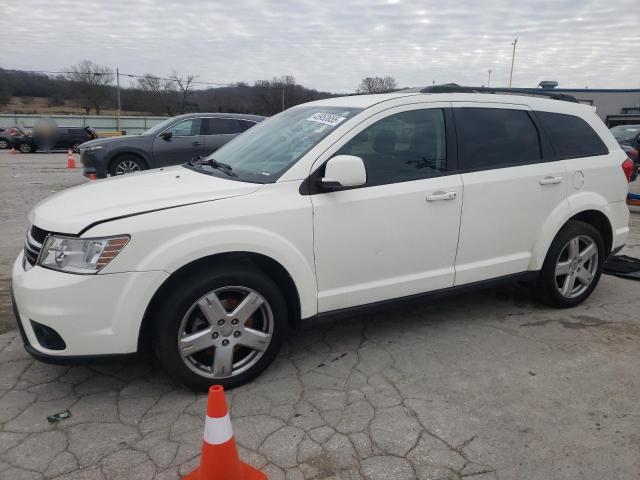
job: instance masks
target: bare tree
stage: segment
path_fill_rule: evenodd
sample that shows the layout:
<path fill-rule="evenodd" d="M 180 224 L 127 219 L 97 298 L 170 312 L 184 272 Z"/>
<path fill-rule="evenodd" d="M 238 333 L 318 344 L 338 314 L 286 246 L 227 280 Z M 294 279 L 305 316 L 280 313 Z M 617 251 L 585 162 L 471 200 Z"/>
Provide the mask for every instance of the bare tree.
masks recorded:
<path fill-rule="evenodd" d="M 394 78 L 390 76 L 384 77 L 369 77 L 363 78 L 357 90 L 358 93 L 363 93 L 367 94 L 376 93 L 383 93 L 392 91 L 398 87 Z"/>
<path fill-rule="evenodd" d="M 172 80 L 159 78 L 147 72 L 145 75 L 137 80 L 139 88 L 144 91 L 149 92 L 152 94 L 156 102 L 160 105 L 162 112 L 170 116 L 174 114 L 175 109 L 177 105 L 177 99 L 176 82 Z"/>
<path fill-rule="evenodd" d="M 66 74 L 66 78 L 77 85 L 80 101 L 87 115 L 91 112 L 91 108 L 95 109 L 98 116 L 102 107 L 107 103 L 111 96 L 109 86 L 114 80 L 114 71 L 108 67 L 99 65 L 87 60 L 84 60 L 69 68 L 69 73 Z"/>
<path fill-rule="evenodd" d="M 189 74 L 184 78 L 179 77 L 176 71 L 174 70 L 171 75 L 170 78 L 178 87 L 180 94 L 180 114 L 184 113 L 185 111 L 188 97 L 193 94 L 193 83 L 197 75 Z"/>
<path fill-rule="evenodd" d="M 274 77 L 271 81 L 267 80 L 259 80 L 254 83 L 255 89 L 260 111 L 268 115 L 272 115 L 285 109 L 289 106 L 297 104 L 291 94 L 295 89 L 296 85 L 294 76 L 289 75 L 278 77 Z"/>

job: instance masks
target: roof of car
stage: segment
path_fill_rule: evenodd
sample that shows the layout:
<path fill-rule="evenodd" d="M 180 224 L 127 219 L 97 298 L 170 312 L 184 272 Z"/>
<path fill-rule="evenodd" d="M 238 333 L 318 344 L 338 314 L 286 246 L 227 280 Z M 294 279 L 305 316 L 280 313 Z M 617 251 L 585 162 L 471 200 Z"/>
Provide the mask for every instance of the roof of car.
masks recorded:
<path fill-rule="evenodd" d="M 228 118 L 248 120 L 255 121 L 260 121 L 265 119 L 265 117 L 256 115 L 216 112 L 212 113 L 200 112 L 198 113 L 189 113 L 181 115 L 174 117 L 175 119 L 198 118 L 204 117 L 211 118 Z"/>
<path fill-rule="evenodd" d="M 516 105 L 525 105 L 535 109 L 546 111 L 571 113 L 578 114 L 593 110 L 592 106 L 578 103 L 528 95 L 483 93 L 431 93 L 409 92 L 397 92 L 393 93 L 364 95 L 356 95 L 330 98 L 304 104 L 308 106 L 329 106 L 366 109 L 380 103 L 394 101 L 394 104 L 403 103 L 459 102 L 478 103 L 498 103 Z"/>

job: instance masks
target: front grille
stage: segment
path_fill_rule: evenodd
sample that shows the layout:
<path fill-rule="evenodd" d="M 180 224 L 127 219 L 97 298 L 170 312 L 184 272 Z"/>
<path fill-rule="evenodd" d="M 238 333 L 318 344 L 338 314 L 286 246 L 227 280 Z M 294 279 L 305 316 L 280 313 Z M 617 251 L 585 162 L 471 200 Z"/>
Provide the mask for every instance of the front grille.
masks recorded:
<path fill-rule="evenodd" d="M 28 230 L 24 247 L 24 264 L 25 270 L 35 265 L 42 248 L 44 241 L 49 234 L 50 233 L 33 225 Z"/>

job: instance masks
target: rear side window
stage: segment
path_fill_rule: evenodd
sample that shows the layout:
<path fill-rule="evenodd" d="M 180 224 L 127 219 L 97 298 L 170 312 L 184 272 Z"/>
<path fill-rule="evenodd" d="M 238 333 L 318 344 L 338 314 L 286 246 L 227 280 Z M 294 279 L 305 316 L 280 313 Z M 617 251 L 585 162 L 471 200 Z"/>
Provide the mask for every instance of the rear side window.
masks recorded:
<path fill-rule="evenodd" d="M 460 137 L 460 156 L 463 170 L 479 170 L 505 167 L 513 165 L 537 163 L 541 161 L 541 151 L 539 134 L 534 124 L 526 111 L 522 110 L 487 108 L 455 108 L 456 127 Z"/>
<path fill-rule="evenodd" d="M 239 121 L 235 119 L 219 118 L 207 118 L 205 121 L 205 135 L 235 134 L 240 133 L 247 129 L 242 129 Z"/>
<path fill-rule="evenodd" d="M 238 124 L 239 122 L 241 132 L 243 132 L 256 125 L 256 122 L 249 121 L 243 120 L 238 120 Z"/>
<path fill-rule="evenodd" d="M 545 112 L 535 112 L 545 132 L 549 138 L 555 151 L 557 159 L 571 158 L 604 155 L 609 154 L 608 149 L 597 134 L 588 123 L 581 118 L 573 115 Z"/>

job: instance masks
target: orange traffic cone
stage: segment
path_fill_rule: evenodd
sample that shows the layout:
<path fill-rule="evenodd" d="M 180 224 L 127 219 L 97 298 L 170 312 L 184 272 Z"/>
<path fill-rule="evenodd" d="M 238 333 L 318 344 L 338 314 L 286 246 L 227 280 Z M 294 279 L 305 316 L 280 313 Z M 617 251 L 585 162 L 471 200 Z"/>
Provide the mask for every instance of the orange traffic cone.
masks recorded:
<path fill-rule="evenodd" d="M 222 386 L 217 385 L 210 387 L 209 392 L 201 460 L 200 467 L 185 476 L 182 480 L 267 480 L 267 476 L 251 466 L 240 461 L 235 441 L 233 437 L 232 427 Z"/>
<path fill-rule="evenodd" d="M 14 147 L 13 148 L 12 146 L 11 151 L 10 153 L 14 155 L 16 154 L 16 151 Z"/>
<path fill-rule="evenodd" d="M 90 173 L 88 176 L 89 180 L 92 181 L 97 179 L 97 177 L 95 173 Z"/>
<path fill-rule="evenodd" d="M 67 168 L 70 169 L 75 169 L 76 167 L 75 163 L 75 159 L 71 148 L 68 149 L 67 162 Z"/>

